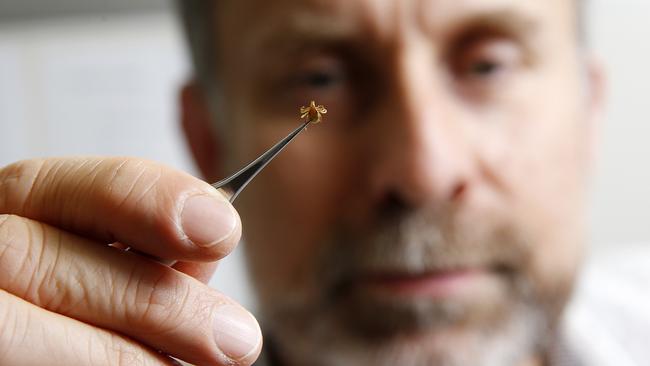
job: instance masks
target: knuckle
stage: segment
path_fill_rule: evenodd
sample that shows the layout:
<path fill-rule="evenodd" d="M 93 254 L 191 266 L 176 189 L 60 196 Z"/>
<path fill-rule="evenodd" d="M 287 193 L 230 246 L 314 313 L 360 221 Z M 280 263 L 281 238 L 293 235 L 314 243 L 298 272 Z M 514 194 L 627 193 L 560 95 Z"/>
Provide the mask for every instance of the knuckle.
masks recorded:
<path fill-rule="evenodd" d="M 163 174 L 163 167 L 143 160 L 131 158 L 115 158 L 105 160 L 103 168 L 108 188 L 113 195 L 118 207 L 122 206 L 127 202 L 132 202 L 136 203 L 140 201 L 150 193 L 155 190 Z"/>
<path fill-rule="evenodd" d="M 83 189 L 88 174 L 93 174 L 94 170 L 88 166 L 97 160 L 81 158 L 52 158 L 46 159 L 23 160 L 9 165 L 0 170 L 0 213 L 12 213 L 36 219 L 46 216 L 45 212 L 60 214 L 59 210 L 74 209 L 72 204 L 76 201 L 69 199 Z"/>
<path fill-rule="evenodd" d="M 110 333 L 107 342 L 104 343 L 106 348 L 105 350 L 107 357 L 108 365 L 126 366 L 137 365 L 141 365 L 145 364 L 144 360 L 143 353 L 138 351 L 137 348 L 130 345 L 121 337 L 115 334 Z"/>
<path fill-rule="evenodd" d="M 10 350 L 14 348 L 13 345 L 14 340 L 17 339 L 18 334 L 17 317 L 15 316 L 13 306 L 7 298 L 6 293 L 2 290 L 0 290 L 0 329 L 3 329 L 0 333 L 0 364 L 4 364 L 4 360 L 7 360 L 9 355 Z"/>
<path fill-rule="evenodd" d="M 200 292 L 190 281 L 169 268 L 161 268 L 161 270 L 144 281 L 138 284 L 134 292 L 134 299 L 137 311 L 134 315 L 148 334 L 167 335 L 175 333 L 178 329 L 203 317 L 207 318 L 206 312 L 212 307 L 214 302 L 207 299 L 201 300 Z"/>
<path fill-rule="evenodd" d="M 85 363 L 95 365 L 112 365 L 123 366 L 142 365 L 146 364 L 145 359 L 144 350 L 136 342 L 109 331 L 100 331 L 92 334 L 86 338 L 87 359 Z"/>
<path fill-rule="evenodd" d="M 2 274 L 0 281 L 1 288 L 8 288 L 13 287 L 14 281 L 20 276 L 25 276 L 34 272 L 35 262 L 32 258 L 32 252 L 39 250 L 38 239 L 41 235 L 34 227 L 28 223 L 27 219 L 14 215 L 0 215 L 0 274 Z"/>
<path fill-rule="evenodd" d="M 13 163 L 0 169 L 0 213 L 14 213 L 19 214 L 23 212 L 33 192 L 37 178 L 42 174 L 45 164 L 45 160 L 41 159 L 24 160 Z"/>
<path fill-rule="evenodd" d="M 36 265 L 35 274 L 28 285 L 31 290 L 29 296 L 41 306 L 51 311 L 64 314 L 71 313 L 81 302 L 88 306 L 91 290 L 89 284 L 93 280 L 87 273 L 81 274 L 81 268 L 65 254 L 63 239 L 58 231 L 57 235 L 48 235 L 47 244 L 42 244 L 39 255 L 41 259 Z M 75 286 L 69 286 L 72 282 Z"/>
<path fill-rule="evenodd" d="M 127 158 L 113 159 L 105 162 L 104 179 L 102 179 L 106 184 L 106 200 L 108 204 L 107 209 L 114 212 L 148 210 L 147 220 L 143 220 L 149 228 L 164 235 L 175 237 L 174 231 L 176 227 L 168 213 L 174 210 L 178 192 L 174 176 L 169 169 L 159 164 L 143 160 Z"/>
<path fill-rule="evenodd" d="M 61 312 L 82 297 L 84 290 L 82 281 L 75 281 L 80 285 L 69 291 L 56 291 L 66 287 L 65 282 L 70 280 L 75 273 L 74 264 L 62 259 L 61 253 L 63 244 L 61 236 L 48 232 L 40 223 L 14 215 L 0 215 L 0 288 L 4 288 L 19 297 L 53 311 Z"/>
<path fill-rule="evenodd" d="M 138 300 L 144 307 L 142 317 L 143 322 L 158 333 L 172 333 L 182 322 L 185 309 L 190 297 L 190 290 L 188 285 L 177 276 L 169 271 L 161 271 L 160 275 L 155 279 L 151 287 L 142 291 L 142 286 Z"/>

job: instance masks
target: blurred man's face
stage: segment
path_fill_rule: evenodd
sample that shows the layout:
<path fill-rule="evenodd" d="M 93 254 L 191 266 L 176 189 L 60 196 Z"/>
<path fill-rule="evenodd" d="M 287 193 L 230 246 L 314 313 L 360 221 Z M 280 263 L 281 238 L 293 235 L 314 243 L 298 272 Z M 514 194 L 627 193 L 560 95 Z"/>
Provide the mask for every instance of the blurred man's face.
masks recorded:
<path fill-rule="evenodd" d="M 298 125 L 298 108 L 314 100 L 330 109 L 323 124 L 310 127 L 264 171 L 239 199 L 248 260 L 261 303 L 262 321 L 281 358 L 294 365 L 512 365 L 538 361 L 542 348 L 570 293 L 583 244 L 582 206 L 590 143 L 588 85 L 577 44 L 574 2 L 563 0 L 303 0 L 220 0 L 217 9 L 218 58 L 226 104 L 225 117 L 231 144 L 225 174 L 253 158 Z"/>

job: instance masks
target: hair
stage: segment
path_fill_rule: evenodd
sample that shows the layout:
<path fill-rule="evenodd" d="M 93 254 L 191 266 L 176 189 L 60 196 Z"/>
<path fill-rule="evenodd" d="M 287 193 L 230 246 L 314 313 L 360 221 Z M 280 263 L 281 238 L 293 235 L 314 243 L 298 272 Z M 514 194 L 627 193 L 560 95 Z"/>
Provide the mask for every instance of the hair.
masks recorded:
<path fill-rule="evenodd" d="M 187 41 L 187 45 L 193 68 L 193 79 L 206 95 L 209 110 L 214 128 L 222 134 L 228 131 L 225 127 L 226 120 L 221 88 L 219 84 L 219 68 L 216 64 L 217 60 L 216 54 L 217 50 L 214 34 L 215 30 L 214 23 L 214 15 L 216 0 L 176 0 L 177 11 L 184 29 Z M 222 138 L 222 147 L 227 148 L 230 143 L 229 139 Z"/>

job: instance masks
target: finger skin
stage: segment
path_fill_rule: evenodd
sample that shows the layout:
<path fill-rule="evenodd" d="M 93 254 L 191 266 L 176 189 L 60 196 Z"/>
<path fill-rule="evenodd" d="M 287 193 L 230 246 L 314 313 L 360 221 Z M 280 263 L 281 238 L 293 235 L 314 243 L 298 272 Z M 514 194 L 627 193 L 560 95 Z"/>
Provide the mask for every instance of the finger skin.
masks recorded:
<path fill-rule="evenodd" d="M 157 258 L 205 262 L 212 262 L 225 256 L 236 246 L 241 234 L 241 223 L 235 210 L 220 193 L 208 184 L 189 175 L 153 162 L 130 158 L 81 158 L 58 158 L 20 161 L 0 169 L 0 214 L 13 214 L 43 222 L 106 244 L 118 241 Z M 190 197 L 205 195 L 225 205 L 235 217 L 233 229 L 228 236 L 219 243 L 210 247 L 200 246 L 193 242 L 183 230 L 181 214 L 185 203 Z"/>
<path fill-rule="evenodd" d="M 177 262 L 171 267 L 176 270 L 186 274 L 192 277 L 205 284 L 208 284 L 218 266 L 218 262 L 203 263 L 185 262 Z"/>
<path fill-rule="evenodd" d="M 116 333 L 94 327 L 40 308 L 0 289 L 0 365 L 40 366 L 44 365 L 53 366 L 119 365 L 148 366 L 173 365 L 173 361 L 159 353 Z"/>
<path fill-rule="evenodd" d="M 99 327 L 119 332 L 165 353 L 197 365 L 213 365 L 250 364 L 256 359 L 261 347 L 261 342 L 255 350 L 243 357 L 231 360 L 218 348 L 213 329 L 214 320 L 223 305 L 238 305 L 228 298 L 189 276 L 147 258 L 115 248 L 99 244 L 39 222 L 13 215 L 0 215 L 0 287 L 10 293 L 45 309 Z"/>

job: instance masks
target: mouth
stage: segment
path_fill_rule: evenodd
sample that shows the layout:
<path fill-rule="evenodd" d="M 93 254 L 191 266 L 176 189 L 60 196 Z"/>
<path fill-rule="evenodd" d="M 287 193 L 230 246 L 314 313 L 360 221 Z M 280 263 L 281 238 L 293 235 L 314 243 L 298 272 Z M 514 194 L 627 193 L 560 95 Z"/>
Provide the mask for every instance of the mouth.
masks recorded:
<path fill-rule="evenodd" d="M 481 294 L 496 282 L 496 274 L 488 268 L 463 268 L 413 273 L 391 271 L 370 273 L 359 278 L 357 285 L 359 289 L 375 297 L 386 297 L 394 299 L 414 299 L 423 298 L 437 300 L 442 300 L 458 298 L 472 298 Z"/>

